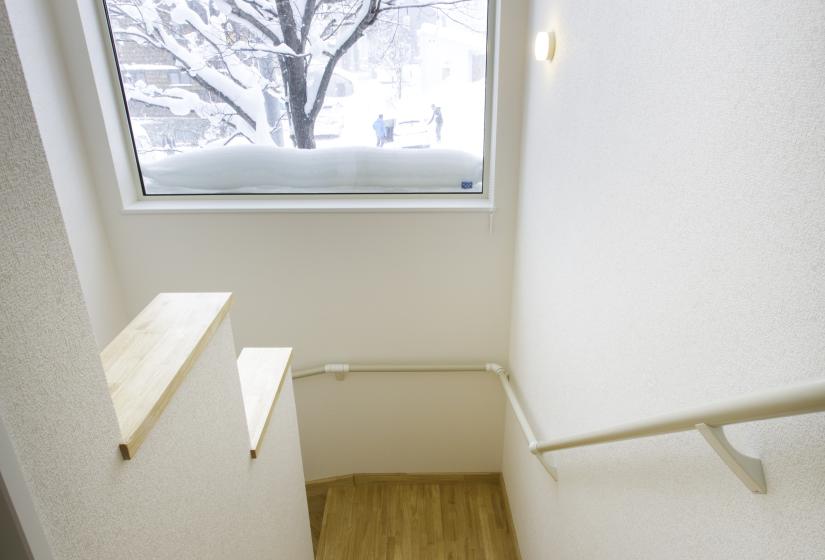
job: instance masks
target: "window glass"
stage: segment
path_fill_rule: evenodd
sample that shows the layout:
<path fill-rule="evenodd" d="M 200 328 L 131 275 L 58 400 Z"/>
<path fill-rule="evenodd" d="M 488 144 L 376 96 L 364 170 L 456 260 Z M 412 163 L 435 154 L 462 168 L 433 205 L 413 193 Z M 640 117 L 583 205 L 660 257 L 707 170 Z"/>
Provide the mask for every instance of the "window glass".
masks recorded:
<path fill-rule="evenodd" d="M 482 193 L 486 117 L 488 0 L 217 0 L 104 0 L 143 188 L 145 195 L 217 194 L 416 193 Z"/>

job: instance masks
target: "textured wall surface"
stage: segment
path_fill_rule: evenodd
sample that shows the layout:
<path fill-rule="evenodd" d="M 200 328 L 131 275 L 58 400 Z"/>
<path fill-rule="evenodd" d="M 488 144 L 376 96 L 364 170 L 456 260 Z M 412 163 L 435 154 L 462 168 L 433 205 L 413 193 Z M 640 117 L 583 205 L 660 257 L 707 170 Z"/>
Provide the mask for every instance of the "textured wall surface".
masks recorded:
<path fill-rule="evenodd" d="M 0 174 L 3 202 L 0 206 L 0 381 L 0 418 L 11 441 L 50 547 L 56 559 L 171 559 L 282 558 L 308 560 L 312 555 L 291 384 L 285 385 L 259 460 L 250 460 L 231 326 L 226 319 L 194 366 L 133 461 L 121 461 L 117 447 L 120 436 L 46 160 L 4 10 L 0 12 L 0 92 Z"/>
<path fill-rule="evenodd" d="M 825 56 L 825 3 L 817 0 L 747 2 L 561 1 L 533 0 L 529 34 L 555 28 L 559 46 L 553 64 L 532 62 L 528 73 L 511 358 L 516 383 L 540 438 L 558 437 L 825 375 Z M 560 483 L 553 483 L 528 453 L 511 417 L 505 433 L 505 474 L 524 559 L 809 559 L 822 557 L 825 539 L 825 414 L 743 425 L 729 430 L 732 442 L 764 460 L 769 494 L 754 497 L 724 466 L 696 432 L 557 453 Z"/>
<path fill-rule="evenodd" d="M 57 33 L 47 32 L 53 16 L 50 8 L 60 6 L 65 3 L 55 3 L 52 7 L 47 0 L 6 0 L 5 4 L 11 21 L 38 127 L 60 207 L 98 348 L 103 348 L 128 322 L 125 307 L 125 302 L 108 239 L 100 216 L 94 183 L 80 137 L 80 124 L 72 92 L 64 90 L 68 80 L 68 69 L 57 62 L 56 53 L 61 52 Z"/>

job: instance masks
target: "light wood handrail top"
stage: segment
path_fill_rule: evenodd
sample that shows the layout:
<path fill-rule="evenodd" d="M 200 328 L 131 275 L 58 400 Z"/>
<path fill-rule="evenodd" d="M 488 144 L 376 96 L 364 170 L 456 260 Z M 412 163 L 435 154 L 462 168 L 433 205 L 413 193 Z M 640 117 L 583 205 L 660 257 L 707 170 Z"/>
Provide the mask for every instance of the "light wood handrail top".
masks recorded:
<path fill-rule="evenodd" d="M 101 359 L 123 439 L 120 448 L 123 459 L 132 459 L 187 374 L 228 312 L 232 301 L 232 293 L 160 293 L 137 316 L 101 353 Z"/>
<path fill-rule="evenodd" d="M 273 409 L 278 398 L 285 379 L 290 369 L 292 353 L 292 348 L 244 348 L 237 361 L 250 441 L 250 454 L 253 459 L 258 457 L 262 443 Z"/>

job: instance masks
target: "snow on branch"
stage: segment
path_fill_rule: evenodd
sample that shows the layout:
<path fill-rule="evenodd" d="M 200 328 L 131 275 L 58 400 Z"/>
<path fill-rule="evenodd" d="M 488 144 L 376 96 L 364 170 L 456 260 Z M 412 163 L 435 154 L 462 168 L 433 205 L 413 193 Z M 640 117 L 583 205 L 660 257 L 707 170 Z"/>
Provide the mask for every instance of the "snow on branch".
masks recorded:
<path fill-rule="evenodd" d="M 282 56 L 300 57 L 308 55 L 297 54 L 292 48 L 283 43 L 275 46 L 270 46 L 255 42 L 255 43 L 245 40 L 236 42 L 233 46 L 233 52 L 249 52 L 251 56 L 259 58 L 271 54 Z"/>
<path fill-rule="evenodd" d="M 178 25 L 189 25 L 200 36 L 189 40 L 191 50 L 200 52 L 202 56 L 207 57 L 211 56 L 218 60 L 227 73 L 238 85 L 247 88 L 256 86 L 263 80 L 257 70 L 243 63 L 234 51 L 233 46 L 227 42 L 227 37 L 223 29 L 226 15 L 214 16 L 208 19 L 217 21 L 205 21 L 203 17 L 188 6 L 185 0 L 175 0 L 175 4 L 169 15 L 172 22 Z"/>
<path fill-rule="evenodd" d="M 269 82 L 261 76 L 257 69 L 245 64 L 231 49 L 220 32 L 223 20 L 218 18 L 208 23 L 183 0 L 168 0 L 162 3 L 157 0 L 136 0 L 131 4 L 114 4 L 110 6 L 111 12 L 130 22 L 125 31 L 115 31 L 115 36 L 121 39 L 141 40 L 169 54 L 201 84 L 218 94 L 219 98 L 231 105 L 251 126 L 256 127 L 256 121 L 263 112 L 262 88 L 267 87 Z M 165 12 L 157 8 L 162 4 L 173 8 Z M 216 60 L 221 62 L 217 65 L 210 62 Z"/>
<path fill-rule="evenodd" d="M 147 85 L 142 80 L 134 84 L 125 84 L 124 88 L 127 99 L 144 103 L 150 105 L 166 108 L 173 114 L 177 116 L 185 116 L 193 112 L 201 117 L 207 118 L 217 116 L 234 114 L 233 110 L 224 104 L 219 104 L 202 100 L 197 94 L 182 88 L 174 88 L 162 89 L 155 86 Z"/>
<path fill-rule="evenodd" d="M 330 44 L 324 41 L 319 34 L 316 39 L 320 42 L 321 54 L 328 57 L 321 78 L 314 84 L 307 83 L 307 100 L 304 108 L 307 115 L 314 117 L 319 113 L 323 105 L 323 93 L 325 93 L 334 72 L 335 67 L 340 59 L 360 38 L 366 29 L 374 23 L 380 11 L 381 0 L 361 0 L 352 22 L 341 26 L 337 39 Z"/>
<path fill-rule="evenodd" d="M 470 2 L 472 0 L 434 0 L 430 1 L 412 0 L 384 0 L 384 4 L 380 11 L 385 11 L 405 9 L 416 8 L 447 8 L 454 7 L 458 5 Z"/>
<path fill-rule="evenodd" d="M 283 34 L 277 12 L 270 2 L 262 0 L 231 0 L 231 6 L 229 0 L 222 0 L 226 5 L 233 18 L 243 23 L 250 28 L 255 30 L 271 41 L 275 46 L 284 42 Z"/>

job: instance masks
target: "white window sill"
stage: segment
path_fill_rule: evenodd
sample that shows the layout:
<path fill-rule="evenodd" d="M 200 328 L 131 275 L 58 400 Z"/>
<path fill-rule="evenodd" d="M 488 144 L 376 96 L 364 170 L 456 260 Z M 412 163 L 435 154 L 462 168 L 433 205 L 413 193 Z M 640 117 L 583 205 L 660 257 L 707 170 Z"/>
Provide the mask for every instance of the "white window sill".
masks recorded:
<path fill-rule="evenodd" d="M 385 198 L 324 198 L 314 199 L 260 199 L 159 199 L 155 200 L 143 199 L 125 204 L 123 210 L 123 214 L 202 213 L 276 213 L 281 212 L 304 213 L 319 213 L 426 212 L 495 212 L 494 202 L 487 198 L 458 199 L 454 198 L 407 198 L 403 199 Z"/>

